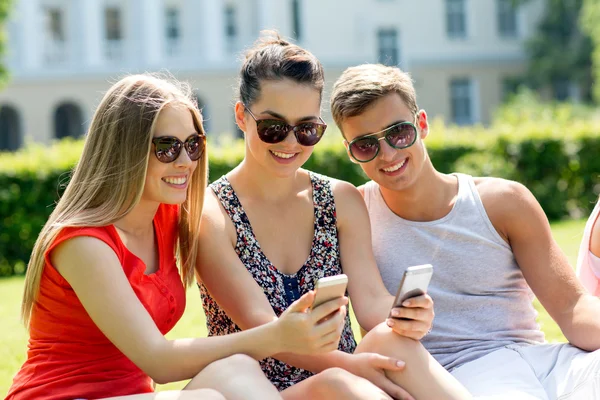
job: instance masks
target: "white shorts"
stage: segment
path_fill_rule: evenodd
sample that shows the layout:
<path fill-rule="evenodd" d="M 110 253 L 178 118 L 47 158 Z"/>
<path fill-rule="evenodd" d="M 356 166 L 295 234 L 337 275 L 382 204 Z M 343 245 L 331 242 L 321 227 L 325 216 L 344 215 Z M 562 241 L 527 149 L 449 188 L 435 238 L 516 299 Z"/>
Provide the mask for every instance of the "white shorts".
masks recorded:
<path fill-rule="evenodd" d="M 555 400 L 600 400 L 600 350 L 588 353 L 569 344 L 544 344 L 540 345 L 511 345 L 463 365 L 452 371 L 452 375 L 458 379 L 472 394 L 477 399 L 489 399 L 528 400 L 532 399 Z"/>

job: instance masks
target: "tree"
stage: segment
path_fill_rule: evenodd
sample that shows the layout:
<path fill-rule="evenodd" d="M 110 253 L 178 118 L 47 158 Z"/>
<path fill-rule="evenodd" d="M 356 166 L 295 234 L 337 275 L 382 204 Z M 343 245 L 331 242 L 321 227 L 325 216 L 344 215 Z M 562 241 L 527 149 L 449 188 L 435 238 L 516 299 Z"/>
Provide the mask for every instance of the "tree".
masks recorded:
<path fill-rule="evenodd" d="M 597 103 L 600 103 L 600 85 L 598 82 L 600 79 L 600 24 L 598 23 L 600 20 L 600 0 L 584 0 L 581 16 L 581 20 L 584 30 L 591 38 L 594 47 L 592 55 L 592 76 L 595 81 L 593 85 L 593 95 Z"/>
<path fill-rule="evenodd" d="M 579 98 L 585 101 L 592 101 L 591 87 L 592 83 L 592 60 L 593 42 L 581 23 L 581 15 L 583 2 L 588 0 L 546 0 L 546 6 L 544 14 L 533 37 L 526 44 L 526 51 L 529 57 L 529 64 L 525 79 L 527 85 L 537 89 L 551 89 L 553 97 L 560 100 L 564 100 L 577 92 Z M 529 0 L 517 0 L 515 4 L 522 3 Z"/>
<path fill-rule="evenodd" d="M 0 59 L 4 56 L 6 49 L 6 21 L 8 17 L 9 13 L 11 9 L 12 1 L 10 0 L 0 0 Z M 8 79 L 8 71 L 5 66 L 3 62 L 0 62 L 0 86 L 4 85 Z"/>

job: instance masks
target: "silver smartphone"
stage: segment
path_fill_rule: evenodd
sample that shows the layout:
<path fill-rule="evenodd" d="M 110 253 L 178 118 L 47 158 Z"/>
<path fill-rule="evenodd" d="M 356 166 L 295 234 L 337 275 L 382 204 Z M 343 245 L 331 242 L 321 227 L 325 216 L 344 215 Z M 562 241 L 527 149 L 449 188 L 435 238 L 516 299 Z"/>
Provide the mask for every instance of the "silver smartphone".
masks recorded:
<path fill-rule="evenodd" d="M 316 294 L 311 308 L 312 309 L 328 301 L 344 296 L 347 288 L 348 278 L 345 274 L 340 274 L 338 275 L 321 278 L 316 282 L 315 287 Z"/>
<path fill-rule="evenodd" d="M 392 308 L 401 307 L 403 302 L 409 298 L 418 296 L 427 293 L 427 289 L 433 274 L 433 266 L 430 264 L 421 265 L 408 267 L 404 273 L 397 292 Z"/>

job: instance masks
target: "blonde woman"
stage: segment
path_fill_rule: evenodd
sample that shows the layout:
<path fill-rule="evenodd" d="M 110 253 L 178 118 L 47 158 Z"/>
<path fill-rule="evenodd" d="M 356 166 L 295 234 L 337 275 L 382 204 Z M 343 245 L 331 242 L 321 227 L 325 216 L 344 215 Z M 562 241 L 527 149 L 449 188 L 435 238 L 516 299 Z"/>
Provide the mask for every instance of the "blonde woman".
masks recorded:
<path fill-rule="evenodd" d="M 168 399 L 280 399 L 279 394 L 263 375 L 256 360 L 280 352 L 320 353 L 336 348 L 345 314 L 344 299 L 330 302 L 309 314 L 304 312 L 313 299 L 312 293 L 299 299 L 283 317 L 259 328 L 223 337 L 167 340 L 164 336 L 176 323 L 185 310 L 185 286 L 192 282 L 198 250 L 198 234 L 207 175 L 207 157 L 201 116 L 185 85 L 146 75 L 136 75 L 123 78 L 107 92 L 94 115 L 81 158 L 64 193 L 37 240 L 28 266 L 22 312 L 30 334 L 27 360 L 15 377 L 6 399 L 72 399 L 125 398 L 133 400 Z M 191 379 L 183 392 L 153 393 L 153 381 L 163 383 Z M 332 312 L 335 317 L 321 323 L 316 322 Z"/>

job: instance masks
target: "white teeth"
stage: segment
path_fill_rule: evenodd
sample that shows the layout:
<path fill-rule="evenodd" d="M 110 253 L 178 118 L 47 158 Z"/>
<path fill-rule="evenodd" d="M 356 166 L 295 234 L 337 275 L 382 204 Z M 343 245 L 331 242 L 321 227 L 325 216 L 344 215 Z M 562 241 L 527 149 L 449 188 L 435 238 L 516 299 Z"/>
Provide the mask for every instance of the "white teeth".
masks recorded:
<path fill-rule="evenodd" d="M 163 178 L 164 181 L 170 184 L 181 185 L 187 182 L 187 177 L 172 178 L 170 177 L 168 178 Z"/>
<path fill-rule="evenodd" d="M 388 168 L 383 169 L 383 171 L 387 172 L 389 172 L 387 173 L 396 171 L 399 169 L 405 164 L 406 160 L 406 159 L 400 163 Z"/>
<path fill-rule="evenodd" d="M 280 158 L 287 159 L 291 158 L 297 154 L 294 153 L 290 154 L 288 153 L 284 153 L 273 151 L 271 151 L 274 155 Z"/>

